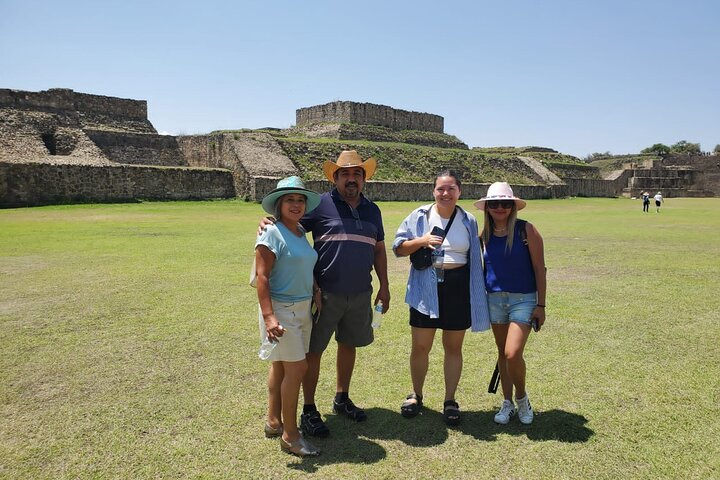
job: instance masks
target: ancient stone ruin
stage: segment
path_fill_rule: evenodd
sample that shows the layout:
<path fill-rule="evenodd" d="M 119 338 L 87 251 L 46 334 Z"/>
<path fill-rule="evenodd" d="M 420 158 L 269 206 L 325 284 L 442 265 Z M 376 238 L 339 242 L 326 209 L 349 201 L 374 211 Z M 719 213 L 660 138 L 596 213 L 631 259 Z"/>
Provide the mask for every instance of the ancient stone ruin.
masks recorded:
<path fill-rule="evenodd" d="M 36 92 L 0 89 L 0 208 L 60 203 L 135 201 L 141 199 L 196 199 L 238 197 L 257 201 L 275 186 L 278 178 L 295 174 L 303 175 L 309 188 L 319 191 L 331 189 L 331 184 L 323 179 L 320 166 L 324 160 L 334 160 L 346 142 L 369 155 L 384 155 L 387 172 L 394 168 L 413 172 L 419 163 L 438 166 L 437 158 L 464 163 L 466 171 L 485 169 L 500 174 L 511 173 L 522 180 L 514 190 L 524 198 L 545 198 L 569 196 L 636 196 L 641 189 L 662 189 L 666 196 L 720 196 L 720 162 L 716 156 L 692 157 L 670 157 L 627 166 L 605 177 L 587 175 L 588 165 L 544 163 L 532 154 L 558 154 L 554 150 L 524 148 L 504 157 L 470 148 L 454 136 L 444 133 L 444 118 L 434 114 L 405 111 L 381 105 L 341 101 L 296 110 L 297 126 L 287 129 L 240 130 L 179 137 L 159 135 L 147 118 L 147 102 L 88 94 L 62 88 Z M 431 192 L 424 175 L 414 182 L 375 179 L 367 184 L 366 193 L 376 200 L 426 200 Z M 466 198 L 482 197 L 488 184 L 464 182 L 463 193 Z"/>
<path fill-rule="evenodd" d="M 40 92 L 29 92 L 0 89 L 0 110 L 2 117 L 0 124 L 0 161 L 36 161 L 40 162 L 105 165 L 114 163 L 152 165 L 186 165 L 174 137 L 159 135 L 147 118 L 147 105 L 145 101 L 125 99 L 78 93 L 68 89 L 52 89 Z"/>
<path fill-rule="evenodd" d="M 346 101 L 337 101 L 321 105 L 303 108 L 296 110 L 296 124 L 299 126 L 317 123 L 346 123 L 381 126 L 397 130 L 415 130 L 440 133 L 444 133 L 444 118 L 438 115 L 401 110 L 387 106 L 368 103 L 361 103 Z"/>
<path fill-rule="evenodd" d="M 80 93 L 67 89 L 51 89 L 47 91 L 35 92 L 0 89 L 0 206 L 18 206 L 54 203 L 126 201 L 141 199 L 181 199 L 227 197 L 235 195 L 231 173 L 224 170 L 190 169 L 175 137 L 159 135 L 147 118 L 147 102 Z"/>

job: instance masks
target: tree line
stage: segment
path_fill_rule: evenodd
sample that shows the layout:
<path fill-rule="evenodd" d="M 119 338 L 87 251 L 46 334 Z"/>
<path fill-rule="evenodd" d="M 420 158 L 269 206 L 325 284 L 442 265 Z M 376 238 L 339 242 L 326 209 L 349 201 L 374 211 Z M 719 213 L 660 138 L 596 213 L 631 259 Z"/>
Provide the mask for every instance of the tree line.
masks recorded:
<path fill-rule="evenodd" d="M 699 143 L 693 143 L 682 140 L 670 146 L 661 143 L 657 143 L 640 151 L 640 153 L 645 154 L 665 155 L 672 154 L 701 154 L 702 151 Z M 584 160 L 590 162 L 604 158 L 612 157 L 613 156 L 611 152 L 607 151 L 608 152 L 598 152 L 589 154 Z M 713 153 L 715 154 L 720 154 L 720 144 L 715 146 Z"/>

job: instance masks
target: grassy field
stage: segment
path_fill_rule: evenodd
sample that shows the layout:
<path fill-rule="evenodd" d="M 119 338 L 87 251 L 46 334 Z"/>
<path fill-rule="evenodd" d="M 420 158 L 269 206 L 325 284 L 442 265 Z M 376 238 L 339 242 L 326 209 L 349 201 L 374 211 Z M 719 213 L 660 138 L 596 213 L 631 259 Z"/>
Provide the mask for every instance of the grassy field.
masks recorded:
<path fill-rule="evenodd" d="M 410 390 L 408 358 L 410 344 L 404 291 L 409 261 L 390 257 L 392 305 L 373 345 L 360 351 L 351 395 L 368 412 L 369 422 L 354 425 L 329 413 L 334 386 L 334 345 L 326 353 L 318 393 L 319 406 L 333 434 L 315 443 L 324 451 L 320 458 L 303 460 L 281 453 L 277 441 L 263 438 L 267 365 L 257 359 L 256 297 L 247 279 L 260 206 L 236 201 L 86 205 L 0 210 L 0 478 L 716 478 L 720 477 L 720 354 L 717 349 L 720 338 L 720 199 L 668 199 L 661 213 L 642 214 L 640 201 L 621 199 L 532 200 L 523 217 L 536 224 L 545 238 L 549 285 L 546 327 L 531 337 L 527 351 L 528 387 L 537 415 L 533 426 L 496 426 L 491 419 L 501 399 L 485 392 L 495 357 L 491 333 L 467 334 L 465 368 L 457 398 L 464 412 L 462 426 L 450 429 L 442 422 L 442 347 L 436 343 L 426 387 L 426 411 L 410 421 L 399 416 L 399 405 Z M 380 203 L 389 235 L 416 204 Z"/>

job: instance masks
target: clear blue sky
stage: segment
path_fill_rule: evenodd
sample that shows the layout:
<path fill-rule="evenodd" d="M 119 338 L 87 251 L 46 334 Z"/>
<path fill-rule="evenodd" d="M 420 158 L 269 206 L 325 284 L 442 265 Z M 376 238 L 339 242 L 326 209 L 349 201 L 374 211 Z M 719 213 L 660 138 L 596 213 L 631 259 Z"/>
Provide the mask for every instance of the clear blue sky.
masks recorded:
<path fill-rule="evenodd" d="M 64 1 L 0 0 L 0 87 L 34 91 L 60 87 L 88 93 L 147 100 L 149 118 L 157 130 L 174 134 L 206 133 L 216 129 L 287 127 L 294 124 L 296 108 L 340 100 L 368 102 L 444 116 L 445 130 L 472 146 L 546 146 L 581 157 L 593 152 L 634 153 L 656 142 L 671 144 L 681 140 L 699 143 L 705 151 L 720 143 L 720 1 L 715 0 L 499 1 L 283 1 Z"/>

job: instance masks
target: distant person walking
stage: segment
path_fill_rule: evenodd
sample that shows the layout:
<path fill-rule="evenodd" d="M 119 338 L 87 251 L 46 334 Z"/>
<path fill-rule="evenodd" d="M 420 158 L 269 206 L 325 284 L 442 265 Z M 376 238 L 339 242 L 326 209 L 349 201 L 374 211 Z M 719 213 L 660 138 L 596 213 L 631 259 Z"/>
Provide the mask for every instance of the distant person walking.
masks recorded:
<path fill-rule="evenodd" d="M 649 212 L 649 208 L 650 202 L 649 192 L 645 191 L 642 193 L 643 211 L 645 213 Z"/>
<path fill-rule="evenodd" d="M 658 191 L 656 195 L 654 197 L 656 208 L 656 212 L 659 213 L 661 205 L 664 203 L 663 197 L 660 191 Z"/>

